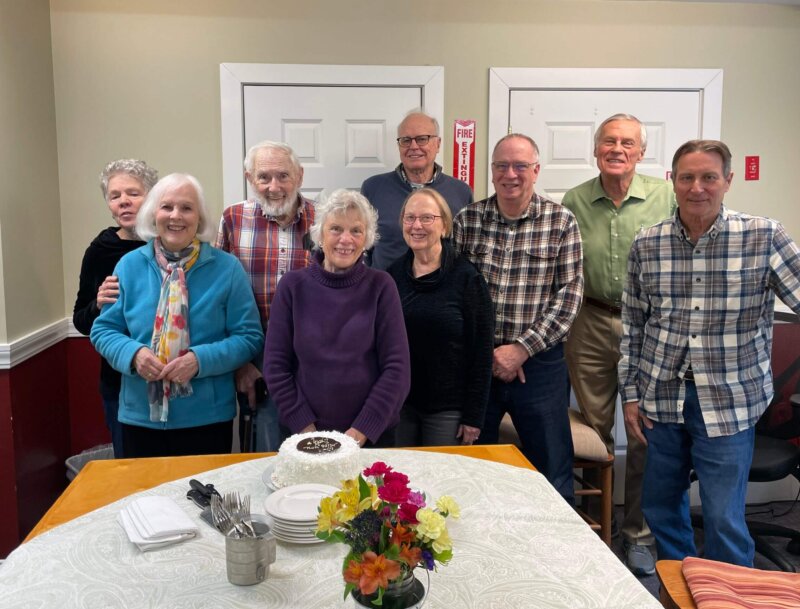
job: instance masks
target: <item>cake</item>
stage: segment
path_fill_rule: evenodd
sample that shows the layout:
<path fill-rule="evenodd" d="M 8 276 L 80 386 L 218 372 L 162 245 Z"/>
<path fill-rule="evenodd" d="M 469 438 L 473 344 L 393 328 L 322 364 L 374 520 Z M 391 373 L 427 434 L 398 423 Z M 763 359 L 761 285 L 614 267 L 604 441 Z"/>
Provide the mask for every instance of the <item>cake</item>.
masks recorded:
<path fill-rule="evenodd" d="M 271 477 L 272 483 L 278 488 L 305 483 L 316 483 L 339 487 L 342 481 L 355 478 L 361 469 L 360 447 L 354 439 L 342 433 L 334 431 L 314 431 L 290 436 L 280 446 Z"/>

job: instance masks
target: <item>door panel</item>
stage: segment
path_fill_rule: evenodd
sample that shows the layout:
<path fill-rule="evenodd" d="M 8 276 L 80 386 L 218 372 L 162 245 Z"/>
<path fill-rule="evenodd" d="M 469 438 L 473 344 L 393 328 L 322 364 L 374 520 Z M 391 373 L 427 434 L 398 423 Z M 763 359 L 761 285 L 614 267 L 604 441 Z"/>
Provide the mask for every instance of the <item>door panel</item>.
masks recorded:
<path fill-rule="evenodd" d="M 322 189 L 348 188 L 358 189 L 365 178 L 388 171 L 399 163 L 395 139 L 398 124 L 409 110 L 422 106 L 422 87 L 394 87 L 276 86 L 260 85 L 244 87 L 245 135 L 245 149 L 265 139 L 285 142 L 293 148 L 304 168 L 303 194 L 314 199 Z"/>

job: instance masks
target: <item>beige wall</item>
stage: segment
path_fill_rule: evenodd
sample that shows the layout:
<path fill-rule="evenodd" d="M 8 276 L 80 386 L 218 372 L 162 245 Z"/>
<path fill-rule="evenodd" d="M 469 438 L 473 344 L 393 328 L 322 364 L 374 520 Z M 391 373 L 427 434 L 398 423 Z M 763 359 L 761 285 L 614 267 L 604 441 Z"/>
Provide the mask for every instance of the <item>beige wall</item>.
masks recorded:
<path fill-rule="evenodd" d="M 3 139 L 0 148 L 0 272 L 0 343 L 10 342 L 64 317 L 62 254 L 55 110 L 50 32 L 49 0 L 0 0 L 0 133 Z"/>
<path fill-rule="evenodd" d="M 630 2 L 504 0 L 467 2 L 456 0 L 390 2 L 374 0 L 310 0 L 278 1 L 234 0 L 138 1 L 50 0 L 64 247 L 63 252 L 65 310 L 71 312 L 81 257 L 88 242 L 109 220 L 97 186 L 97 174 L 107 160 L 124 156 L 141 157 L 165 173 L 181 170 L 196 174 L 204 185 L 215 214 L 222 210 L 219 87 L 219 64 L 225 62 L 444 65 L 446 126 L 458 117 L 478 120 L 478 168 L 485 167 L 489 66 L 724 68 L 723 137 L 731 145 L 740 177 L 744 154 L 762 155 L 762 180 L 754 183 L 736 179 L 727 202 L 733 207 L 781 218 L 795 238 L 800 238 L 800 218 L 796 203 L 784 194 L 795 190 L 790 180 L 800 166 L 800 125 L 795 107 L 800 96 L 800 9 L 782 6 Z M 18 307 L 25 294 L 7 292 L 8 307 Z M 476 195 L 485 194 L 485 171 L 478 170 Z M 446 167 L 452 142 L 446 137 Z"/>

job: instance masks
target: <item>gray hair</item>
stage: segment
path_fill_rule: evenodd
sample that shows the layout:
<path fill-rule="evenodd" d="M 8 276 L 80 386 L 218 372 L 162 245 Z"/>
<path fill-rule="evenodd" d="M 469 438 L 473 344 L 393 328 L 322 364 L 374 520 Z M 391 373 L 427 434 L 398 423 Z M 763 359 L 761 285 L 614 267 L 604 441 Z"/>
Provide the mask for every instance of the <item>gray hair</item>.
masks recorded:
<path fill-rule="evenodd" d="M 117 174 L 126 174 L 136 179 L 141 183 L 145 194 L 151 190 L 158 180 L 158 171 L 147 165 L 145 161 L 134 159 L 120 159 L 109 162 L 104 168 L 100 174 L 100 186 L 104 200 L 108 201 L 108 187 L 110 179 Z"/>
<path fill-rule="evenodd" d="M 716 154 L 720 156 L 723 164 L 723 174 L 726 179 L 731 173 L 731 162 L 732 156 L 730 150 L 726 144 L 717 140 L 690 140 L 678 148 L 673 157 L 672 164 L 672 171 L 671 175 L 673 182 L 676 178 L 678 162 L 682 156 L 692 153 L 697 152 Z"/>
<path fill-rule="evenodd" d="M 365 250 L 370 249 L 379 238 L 377 227 L 378 213 L 366 198 L 357 191 L 344 189 L 337 189 L 327 196 L 321 195 L 315 206 L 315 220 L 310 229 L 311 238 L 317 248 L 321 248 L 322 230 L 329 216 L 343 214 L 350 210 L 355 210 L 362 218 L 366 225 L 365 236 Z"/>
<path fill-rule="evenodd" d="M 244 160 L 244 168 L 246 172 L 252 176 L 255 170 L 254 165 L 256 157 L 260 151 L 269 151 L 278 152 L 286 155 L 289 159 L 294 169 L 294 173 L 298 175 L 302 169 L 299 160 L 290 146 L 285 143 L 265 140 L 249 148 Z"/>
<path fill-rule="evenodd" d="M 536 155 L 536 161 L 533 162 L 539 163 L 539 158 L 540 152 L 538 146 L 534 140 L 530 137 L 526 135 L 519 133 L 511 133 L 501 138 L 496 144 L 492 152 L 492 158 L 493 160 L 497 149 L 500 145 L 506 141 L 511 139 L 516 138 L 522 139 L 528 142 L 532 147 Z"/>
<path fill-rule="evenodd" d="M 403 119 L 398 125 L 397 132 L 398 130 L 398 136 L 400 136 L 400 131 L 402 127 L 407 121 L 408 119 L 416 117 L 423 117 L 431 121 L 434 127 L 435 135 L 440 138 L 440 127 L 437 119 L 430 115 L 420 109 L 416 109 L 409 112 L 405 115 Z"/>
<path fill-rule="evenodd" d="M 618 113 L 604 120 L 598 127 L 594 135 L 594 144 L 596 149 L 599 144 L 600 137 L 605 126 L 612 122 L 623 120 L 636 122 L 640 128 L 640 142 L 642 151 L 645 151 L 647 146 L 647 131 L 645 125 L 636 117 L 630 114 L 622 113 Z"/>
<path fill-rule="evenodd" d="M 199 220 L 196 237 L 202 242 L 210 243 L 216 238 L 216 228 L 209 220 L 209 216 L 202 187 L 196 178 L 188 174 L 172 173 L 159 180 L 151 190 L 137 215 L 136 232 L 142 240 L 148 241 L 155 238 L 158 234 L 155 222 L 155 215 L 159 204 L 168 192 L 185 185 L 191 185 L 197 195 Z"/>

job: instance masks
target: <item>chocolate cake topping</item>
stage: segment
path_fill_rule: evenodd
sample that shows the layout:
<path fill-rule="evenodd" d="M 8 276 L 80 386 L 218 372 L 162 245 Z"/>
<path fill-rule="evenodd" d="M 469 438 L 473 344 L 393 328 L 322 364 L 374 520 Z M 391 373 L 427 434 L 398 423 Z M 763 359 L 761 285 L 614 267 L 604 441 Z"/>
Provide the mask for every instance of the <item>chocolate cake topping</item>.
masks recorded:
<path fill-rule="evenodd" d="M 311 454 L 331 453 L 337 451 L 341 446 L 340 442 L 331 438 L 320 436 L 316 436 L 314 437 L 306 438 L 298 442 L 297 447 L 298 451 Z"/>

